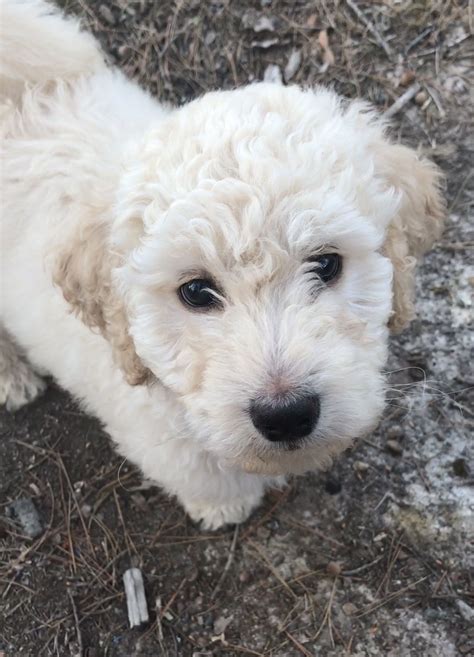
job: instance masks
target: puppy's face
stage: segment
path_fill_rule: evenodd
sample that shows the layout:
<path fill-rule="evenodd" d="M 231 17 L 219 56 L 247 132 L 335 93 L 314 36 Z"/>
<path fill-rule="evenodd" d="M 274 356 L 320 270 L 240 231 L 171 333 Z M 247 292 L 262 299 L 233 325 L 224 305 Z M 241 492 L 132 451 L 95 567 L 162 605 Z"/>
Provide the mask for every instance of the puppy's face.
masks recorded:
<path fill-rule="evenodd" d="M 181 109 L 147 139 L 137 156 L 139 161 L 124 178 L 114 233 L 114 247 L 125 253 L 126 263 L 117 271 L 126 300 L 129 326 L 137 354 L 146 367 L 183 401 L 195 439 L 225 463 L 250 471 L 273 474 L 317 468 L 375 424 L 383 407 L 384 386 L 381 371 L 386 358 L 387 326 L 392 307 L 392 261 L 382 253 L 386 231 L 400 207 L 400 196 L 376 170 L 374 151 L 382 138 L 380 128 L 372 125 L 359 106 L 343 110 L 330 92 L 312 93 L 264 85 L 233 92 L 211 94 Z"/>

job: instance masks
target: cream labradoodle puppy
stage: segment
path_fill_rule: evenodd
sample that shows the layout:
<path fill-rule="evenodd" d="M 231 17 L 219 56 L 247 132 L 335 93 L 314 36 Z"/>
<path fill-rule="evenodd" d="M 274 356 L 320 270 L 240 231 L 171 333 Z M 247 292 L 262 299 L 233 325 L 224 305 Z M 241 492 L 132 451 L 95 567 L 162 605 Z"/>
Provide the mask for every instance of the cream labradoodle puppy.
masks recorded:
<path fill-rule="evenodd" d="M 40 375 L 50 374 L 102 421 L 121 452 L 182 503 L 191 517 L 209 528 L 243 521 L 259 502 L 265 489 L 289 474 L 319 468 L 376 424 L 384 404 L 384 368 L 389 330 L 402 328 L 412 319 L 415 262 L 440 234 L 443 212 L 436 168 L 404 146 L 391 144 L 375 111 L 362 102 L 347 102 L 328 90 L 257 84 L 228 92 L 211 92 L 179 109 L 162 105 L 108 64 L 94 39 L 40 0 L 3 0 L 1 7 L 1 108 L 2 156 L 0 400 L 14 410 L 35 397 L 44 388 Z"/>

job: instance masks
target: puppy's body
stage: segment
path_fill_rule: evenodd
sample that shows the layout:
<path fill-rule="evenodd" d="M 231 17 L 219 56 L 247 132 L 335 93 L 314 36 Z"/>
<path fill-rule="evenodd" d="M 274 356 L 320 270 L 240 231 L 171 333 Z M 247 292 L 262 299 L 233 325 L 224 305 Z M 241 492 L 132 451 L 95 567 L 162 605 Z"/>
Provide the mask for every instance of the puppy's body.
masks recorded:
<path fill-rule="evenodd" d="M 412 310 L 412 272 L 415 260 L 440 232 L 442 205 L 436 191 L 436 172 L 402 147 L 390 146 L 364 105 L 345 108 L 333 94 L 259 85 L 234 92 L 213 93 L 178 111 L 163 107 L 116 71 L 106 68 L 95 42 L 37 2 L 5 3 L 2 40 L 2 241 L 0 318 L 37 372 L 50 374 L 100 418 L 122 453 L 183 503 L 189 514 L 209 527 L 244 520 L 276 475 L 318 467 L 373 425 L 383 408 L 383 369 L 389 322 L 401 328 L 410 318 Z M 317 426 L 294 450 L 265 440 L 249 420 L 249 409 L 258 399 L 268 403 L 309 392 L 319 400 Z M 11 339 L 4 332 L 0 395 L 11 408 L 23 404 L 42 383 L 13 352 Z M 182 282 L 205 277 L 215 282 L 220 305 L 204 313 L 185 308 L 175 292 Z M 308 275 L 308 259 L 329 250 L 342 254 L 344 266 L 340 279 L 325 287 Z M 392 267 L 395 271 L 392 313 Z"/>

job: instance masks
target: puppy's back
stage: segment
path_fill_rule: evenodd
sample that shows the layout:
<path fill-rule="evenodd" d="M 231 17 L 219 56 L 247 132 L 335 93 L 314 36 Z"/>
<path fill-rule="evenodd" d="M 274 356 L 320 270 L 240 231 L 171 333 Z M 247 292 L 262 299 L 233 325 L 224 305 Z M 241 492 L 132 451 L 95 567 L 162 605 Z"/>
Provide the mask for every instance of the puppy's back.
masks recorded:
<path fill-rule="evenodd" d="M 99 45 L 91 35 L 81 30 L 79 23 L 76 19 L 66 19 L 53 7 L 42 0 L 0 0 L 0 94 L 3 99 L 8 98 L 16 102 L 20 99 L 25 83 L 35 84 L 60 79 L 66 80 L 96 72 L 106 66 Z"/>

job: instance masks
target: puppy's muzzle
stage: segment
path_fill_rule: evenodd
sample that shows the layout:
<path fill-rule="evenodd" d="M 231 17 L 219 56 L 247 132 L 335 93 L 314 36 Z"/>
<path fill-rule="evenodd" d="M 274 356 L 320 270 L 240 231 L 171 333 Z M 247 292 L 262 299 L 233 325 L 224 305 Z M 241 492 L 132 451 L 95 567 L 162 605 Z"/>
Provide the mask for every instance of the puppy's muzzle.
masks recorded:
<path fill-rule="evenodd" d="M 317 423 L 320 412 L 320 403 L 318 395 L 300 394 L 287 399 L 283 398 L 273 402 L 258 400 L 251 401 L 250 410 L 250 417 L 256 429 L 268 440 L 272 442 L 282 442 L 294 445 L 298 440 L 307 436 L 312 432 Z"/>

